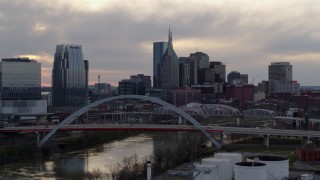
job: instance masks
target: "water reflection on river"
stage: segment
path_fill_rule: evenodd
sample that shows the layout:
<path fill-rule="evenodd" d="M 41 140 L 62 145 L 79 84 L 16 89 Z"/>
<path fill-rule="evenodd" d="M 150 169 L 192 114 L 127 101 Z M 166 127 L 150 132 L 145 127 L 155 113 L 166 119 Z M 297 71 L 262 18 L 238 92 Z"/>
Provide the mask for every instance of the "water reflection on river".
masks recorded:
<path fill-rule="evenodd" d="M 136 153 L 141 158 L 153 154 L 154 147 L 153 136 L 146 134 L 141 134 L 134 136 L 122 140 L 113 142 L 89 149 L 70 153 L 53 155 L 47 158 L 36 158 L 11 164 L 4 166 L 0 166 L 0 179 L 73 179 L 84 173 L 84 172 L 93 170 L 95 167 L 105 171 L 107 166 L 113 163 L 121 162 L 124 157 L 128 157 Z M 160 144 L 164 142 L 156 142 Z"/>

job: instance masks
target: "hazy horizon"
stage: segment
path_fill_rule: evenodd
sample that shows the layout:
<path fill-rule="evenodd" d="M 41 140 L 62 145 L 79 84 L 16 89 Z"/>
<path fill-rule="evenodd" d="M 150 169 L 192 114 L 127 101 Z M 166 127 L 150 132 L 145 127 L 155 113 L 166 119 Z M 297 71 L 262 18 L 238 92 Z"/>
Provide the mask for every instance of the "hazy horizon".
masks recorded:
<path fill-rule="evenodd" d="M 117 85 L 118 81 L 129 78 L 130 75 L 139 74 L 153 75 L 152 44 L 158 41 L 167 41 L 169 27 L 173 30 L 173 45 L 178 57 L 185 57 L 197 50 L 210 55 L 210 61 L 220 61 L 226 64 L 227 72 L 235 71 L 249 75 L 249 83 L 254 79 L 254 84 L 268 79 L 268 65 L 272 62 L 290 62 L 293 66 L 293 79 L 298 81 L 302 86 L 315 86 L 320 84 L 320 78 L 315 78 L 318 74 L 320 51 L 319 52 L 320 37 L 318 21 L 320 20 L 320 1 L 278 0 L 261 1 L 239 0 L 212 1 L 180 0 L 175 1 L 163 0 L 147 1 L 111 0 L 107 1 L 99 0 L 42 1 L 37 0 L 22 1 L 18 0 L 0 1 L 0 52 L 1 58 L 22 57 L 29 57 L 42 63 L 42 85 L 51 85 L 51 72 L 55 48 L 59 44 L 81 44 L 83 49 L 84 57 L 89 60 L 89 80 L 90 84 L 97 82 L 99 73 L 101 77 L 101 82 Z"/>

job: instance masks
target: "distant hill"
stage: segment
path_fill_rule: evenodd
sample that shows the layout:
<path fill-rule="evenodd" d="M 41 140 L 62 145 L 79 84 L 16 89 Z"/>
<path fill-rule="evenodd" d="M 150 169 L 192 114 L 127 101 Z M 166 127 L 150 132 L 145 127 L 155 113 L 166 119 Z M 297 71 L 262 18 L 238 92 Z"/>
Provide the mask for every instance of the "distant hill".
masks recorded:
<path fill-rule="evenodd" d="M 320 86 L 302 86 L 301 85 L 300 90 L 319 90 L 320 92 Z"/>

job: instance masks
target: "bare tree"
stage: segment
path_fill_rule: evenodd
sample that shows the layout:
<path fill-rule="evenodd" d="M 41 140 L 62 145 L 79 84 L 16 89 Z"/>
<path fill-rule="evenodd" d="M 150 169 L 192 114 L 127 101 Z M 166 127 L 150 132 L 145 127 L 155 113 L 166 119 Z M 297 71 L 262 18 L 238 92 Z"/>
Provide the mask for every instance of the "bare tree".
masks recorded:
<path fill-rule="evenodd" d="M 133 176 L 139 175 L 139 174 L 142 170 L 143 168 L 141 163 L 139 162 L 137 154 L 135 154 L 129 157 L 125 157 L 122 162 L 123 162 L 123 167 L 124 165 L 123 171 L 124 173 L 129 174 Z"/>
<path fill-rule="evenodd" d="M 119 163 L 114 163 L 108 166 L 106 166 L 107 170 L 106 175 L 107 178 L 111 180 L 119 180 L 120 178 L 121 173 L 122 169 L 122 165 Z"/>
<path fill-rule="evenodd" d="M 87 172 L 84 174 L 84 178 L 82 179 L 89 180 L 98 180 L 103 179 L 103 172 L 98 168 L 96 169 L 91 170 L 93 171 Z"/>

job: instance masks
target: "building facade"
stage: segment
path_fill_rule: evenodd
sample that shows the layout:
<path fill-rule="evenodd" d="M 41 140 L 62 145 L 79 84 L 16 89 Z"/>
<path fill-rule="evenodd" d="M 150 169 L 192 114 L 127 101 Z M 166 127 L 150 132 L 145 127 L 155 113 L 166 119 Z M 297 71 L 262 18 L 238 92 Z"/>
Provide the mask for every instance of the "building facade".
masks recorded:
<path fill-rule="evenodd" d="M 110 90 L 111 92 L 111 85 L 107 83 L 95 83 L 94 86 L 94 93 L 97 95 L 104 94 L 108 94 L 109 92 Z"/>
<path fill-rule="evenodd" d="M 295 81 L 287 82 L 283 82 L 276 80 L 270 80 L 269 83 L 269 89 L 268 87 L 269 92 L 274 93 L 289 93 L 297 95 L 300 95 L 300 84 Z"/>
<path fill-rule="evenodd" d="M 271 65 L 268 66 L 268 73 L 269 81 L 272 80 L 277 80 L 281 82 L 291 82 L 292 80 L 292 65 L 289 63 L 291 62 L 272 62 Z"/>
<path fill-rule="evenodd" d="M 181 106 L 185 105 L 189 103 L 195 102 L 199 102 L 201 99 L 201 91 L 196 89 L 184 88 L 177 88 L 179 89 L 172 90 L 172 100 L 173 98 L 172 104 L 178 107 Z"/>
<path fill-rule="evenodd" d="M 203 84 L 205 80 L 204 79 L 204 74 L 202 70 L 206 68 L 206 69 L 209 68 L 209 56 L 206 54 L 202 52 L 194 52 L 196 53 L 191 53 L 189 57 L 190 71 L 190 86 L 193 85 Z"/>
<path fill-rule="evenodd" d="M 193 59 L 197 60 L 198 63 L 197 66 L 198 69 L 204 68 L 208 68 L 209 66 L 209 56 L 206 54 L 202 52 L 194 52 L 196 53 L 191 53 L 190 56 L 191 59 Z"/>
<path fill-rule="evenodd" d="M 189 58 L 184 57 L 180 57 L 179 60 L 179 86 L 182 87 L 188 87 L 190 83 L 190 65 L 188 59 Z"/>
<path fill-rule="evenodd" d="M 1 64 L 1 93 L 0 95 L 2 100 L 41 100 L 41 64 L 35 61 L 28 58 L 7 58 L 2 60 Z"/>
<path fill-rule="evenodd" d="M 231 99 L 241 101 L 253 101 L 254 99 L 254 85 L 230 85 L 226 87 L 226 99 Z"/>
<path fill-rule="evenodd" d="M 156 89 L 161 89 L 161 74 L 162 70 L 161 69 L 162 65 L 161 64 L 165 53 L 168 47 L 168 42 L 154 42 L 153 45 L 153 88 Z"/>
<path fill-rule="evenodd" d="M 118 89 L 118 94 L 121 95 L 145 95 L 146 91 L 146 88 L 143 80 L 139 79 L 134 80 L 130 79 L 124 79 L 119 82 Z"/>
<path fill-rule="evenodd" d="M 145 90 L 150 90 L 151 88 L 151 77 L 143 74 L 139 74 L 135 75 L 131 75 L 130 78 L 131 80 L 136 81 L 143 81 L 144 83 Z"/>
<path fill-rule="evenodd" d="M 295 153 L 298 157 L 299 160 L 309 162 L 319 162 L 320 160 L 320 149 L 315 146 L 317 145 L 313 144 L 306 144 L 308 145 L 298 147 L 296 148 Z"/>
<path fill-rule="evenodd" d="M 236 71 L 232 71 L 228 74 L 227 79 L 227 80 L 229 84 L 233 84 L 233 81 L 239 79 L 240 79 L 240 73 Z"/>
<path fill-rule="evenodd" d="M 83 106 L 87 97 L 87 86 L 88 80 L 87 76 L 88 68 L 88 63 L 85 63 L 83 56 L 82 49 L 81 45 L 61 44 L 63 45 L 57 45 L 55 53 L 52 74 L 52 99 L 53 107 L 76 107 Z"/>
<path fill-rule="evenodd" d="M 215 82 L 224 83 L 226 80 L 226 65 L 221 62 L 216 61 L 212 61 L 212 63 L 211 61 L 209 67 L 215 71 Z"/>
<path fill-rule="evenodd" d="M 41 121 L 46 117 L 47 113 L 47 100 L 41 100 L 41 64 L 34 60 L 27 58 L 7 58 L 1 60 L 0 65 L 0 121 L 5 122 L 12 124 L 21 123 L 19 124 L 28 123 L 35 123 Z"/>
<path fill-rule="evenodd" d="M 179 87 L 179 66 L 178 57 L 175 52 L 173 48 L 172 39 L 172 33 L 169 29 L 168 42 L 168 47 L 165 53 L 161 62 L 161 80 L 162 100 L 169 102 L 173 101 L 172 100 L 171 95 L 171 90 L 173 90 Z"/>
<path fill-rule="evenodd" d="M 85 74 L 85 90 L 87 94 L 86 95 L 87 98 L 89 95 L 89 87 L 88 89 L 89 81 L 89 61 L 88 60 L 84 60 Z"/>
<path fill-rule="evenodd" d="M 235 71 L 231 71 L 228 75 L 228 83 L 231 84 L 236 84 L 234 85 L 241 84 L 248 84 L 248 74 L 242 74 L 239 72 Z"/>
<path fill-rule="evenodd" d="M 240 83 L 243 84 L 248 84 L 248 74 L 240 74 Z"/>

